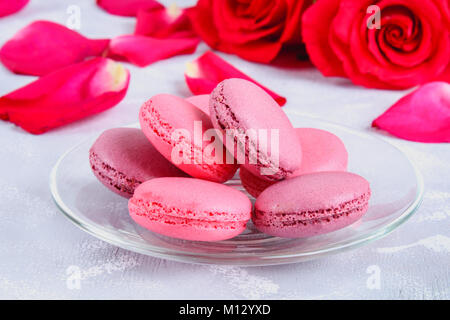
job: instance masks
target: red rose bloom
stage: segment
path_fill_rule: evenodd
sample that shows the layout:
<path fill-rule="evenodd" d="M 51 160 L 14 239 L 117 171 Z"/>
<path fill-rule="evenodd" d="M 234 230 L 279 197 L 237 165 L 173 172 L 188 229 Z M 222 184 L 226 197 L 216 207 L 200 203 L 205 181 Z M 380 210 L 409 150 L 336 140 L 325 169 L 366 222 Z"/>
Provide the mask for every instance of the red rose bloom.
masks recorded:
<path fill-rule="evenodd" d="M 450 0 L 319 0 L 303 14 L 302 32 L 305 44 L 310 58 L 317 68 L 326 76 L 341 76 L 350 78 L 354 83 L 373 88 L 404 89 L 435 80 L 450 81 Z M 372 5 L 377 5 L 380 10 L 379 28 L 371 27 L 375 13 L 367 8 Z"/>
<path fill-rule="evenodd" d="M 195 29 L 207 44 L 213 48 L 224 52 L 236 54 L 244 59 L 266 63 L 272 61 L 279 53 L 284 44 L 301 45 L 301 16 L 304 11 L 313 1 L 309 0 L 223 0 L 219 1 L 209 0 L 199 0 L 196 6 L 189 10 L 189 15 Z"/>

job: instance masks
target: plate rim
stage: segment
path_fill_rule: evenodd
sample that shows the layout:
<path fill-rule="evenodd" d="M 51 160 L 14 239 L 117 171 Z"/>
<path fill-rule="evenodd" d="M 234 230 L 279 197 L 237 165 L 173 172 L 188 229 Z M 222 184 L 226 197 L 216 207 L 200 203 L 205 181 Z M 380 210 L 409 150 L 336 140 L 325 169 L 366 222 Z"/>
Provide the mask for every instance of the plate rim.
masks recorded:
<path fill-rule="evenodd" d="M 215 264 L 245 266 L 261 266 L 294 263 L 310 260 L 329 254 L 335 254 L 357 248 L 386 236 L 408 220 L 417 210 L 423 201 L 424 189 L 424 181 L 422 175 L 415 164 L 404 152 L 391 142 L 370 132 L 366 132 L 336 123 L 316 118 L 297 112 L 285 112 L 298 116 L 302 116 L 310 120 L 324 123 L 360 135 L 381 141 L 400 152 L 412 167 L 416 178 L 417 188 L 414 202 L 407 207 L 400 216 L 366 237 L 334 247 L 298 253 L 287 253 L 266 255 L 262 253 L 246 253 L 244 257 L 232 257 L 233 253 L 203 253 L 182 251 L 175 249 L 162 248 L 148 244 L 144 248 L 131 242 L 123 241 L 116 237 L 112 236 L 102 228 L 87 222 L 71 211 L 60 197 L 56 181 L 59 166 L 72 151 L 93 139 L 93 135 L 69 148 L 58 159 L 51 171 L 49 181 L 52 198 L 58 209 L 73 223 L 84 231 L 101 240 L 123 249 L 154 257 L 187 263 L 206 264 Z M 139 127 L 137 122 L 123 127 Z"/>

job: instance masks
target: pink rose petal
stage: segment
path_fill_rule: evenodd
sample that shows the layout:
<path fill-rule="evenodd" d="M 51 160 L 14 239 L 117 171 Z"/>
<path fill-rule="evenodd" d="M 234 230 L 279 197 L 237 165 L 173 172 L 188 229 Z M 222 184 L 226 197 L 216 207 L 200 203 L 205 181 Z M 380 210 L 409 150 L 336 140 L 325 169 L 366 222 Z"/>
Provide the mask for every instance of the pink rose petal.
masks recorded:
<path fill-rule="evenodd" d="M 281 107 L 286 103 L 286 99 L 255 81 L 239 70 L 212 52 L 208 51 L 195 60 L 188 64 L 185 74 L 185 79 L 188 86 L 192 93 L 196 95 L 205 94 L 210 94 L 212 90 L 216 87 L 219 82 L 229 78 L 239 78 L 248 80 L 258 85 L 274 98 Z"/>
<path fill-rule="evenodd" d="M 29 0 L 0 0 L 0 17 L 2 17 L 10 15 L 15 13 L 19 11 L 23 8 L 28 4 Z"/>
<path fill-rule="evenodd" d="M 164 7 L 157 1 L 153 0 L 97 0 L 97 5 L 104 9 L 106 11 L 111 14 L 122 16 L 136 16 L 139 9 L 144 8 L 160 8 Z"/>
<path fill-rule="evenodd" d="M 103 111 L 116 105 L 123 99 L 127 91 L 130 77 L 129 72 L 120 64 L 105 58 L 95 58 L 59 70 L 43 77 L 15 91 L 0 98 L 0 119 L 12 122 L 33 134 L 40 134 L 52 129 Z"/>
<path fill-rule="evenodd" d="M 139 9 L 137 16 L 137 22 L 135 30 L 135 34 L 143 35 L 158 38 L 162 38 L 175 37 L 179 38 L 196 37 L 196 33 L 194 32 L 189 18 L 186 13 L 186 9 L 179 8 L 176 4 L 170 6 L 165 8 Z"/>
<path fill-rule="evenodd" d="M 124 35 L 112 39 L 110 44 L 109 55 L 112 59 L 127 61 L 139 66 L 143 67 L 157 61 L 172 57 L 177 55 L 194 53 L 200 40 L 197 38 L 175 38 L 161 39 L 138 35 Z"/>
<path fill-rule="evenodd" d="M 4 44 L 0 51 L 0 60 L 7 68 L 16 73 L 23 74 L 41 76 L 49 73 L 66 66 L 82 61 L 86 58 L 92 56 L 98 56 L 102 54 L 108 46 L 109 40 L 104 39 L 98 40 L 91 40 L 64 26 L 48 21 L 36 21 L 22 29 L 12 38 Z"/>
<path fill-rule="evenodd" d="M 378 118 L 373 121 L 372 126 L 377 127 L 403 139 L 420 142 L 436 143 L 443 142 L 450 142 L 450 84 L 443 82 L 433 82 L 422 86 L 413 92 L 407 95 L 401 99 Z"/>

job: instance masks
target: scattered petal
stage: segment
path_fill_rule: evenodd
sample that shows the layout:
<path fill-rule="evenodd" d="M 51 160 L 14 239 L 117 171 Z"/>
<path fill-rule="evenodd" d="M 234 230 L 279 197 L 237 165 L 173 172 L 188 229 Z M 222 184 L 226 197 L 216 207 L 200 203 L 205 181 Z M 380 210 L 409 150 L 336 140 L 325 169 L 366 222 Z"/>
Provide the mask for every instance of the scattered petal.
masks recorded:
<path fill-rule="evenodd" d="M 109 40 L 105 39 L 97 40 L 91 40 L 70 29 L 62 25 L 47 21 L 36 21 L 22 29 L 8 41 L 3 46 L 0 50 L 0 59 L 3 64 L 13 72 L 21 74 L 40 76 L 47 74 L 56 70 L 84 60 L 88 57 L 93 56 L 100 56 L 107 48 Z"/>
<path fill-rule="evenodd" d="M 28 4 L 29 0 L 0 0 L 0 17 L 2 17 L 10 15 L 15 13 L 19 11 L 23 8 Z"/>
<path fill-rule="evenodd" d="M 401 99 L 373 122 L 372 126 L 382 129 L 400 138 L 412 141 L 433 143 L 446 142 L 450 142 L 450 84 L 443 82 L 434 82 L 424 85 Z"/>
<path fill-rule="evenodd" d="M 99 6 L 111 14 L 122 16 L 136 16 L 139 9 L 144 8 L 161 8 L 163 7 L 158 1 L 154 0 L 97 0 L 97 5 Z"/>
<path fill-rule="evenodd" d="M 227 62 L 217 55 L 210 51 L 208 51 L 192 62 L 188 63 L 185 73 L 186 82 L 192 93 L 196 95 L 203 94 L 210 94 L 212 90 L 216 87 L 219 82 L 229 78 L 241 78 L 252 82 L 258 85 L 262 88 L 276 100 L 281 107 L 286 103 L 286 99 L 258 83 Z"/>
<path fill-rule="evenodd" d="M 160 60 L 183 54 L 194 53 L 200 40 L 197 38 L 175 38 L 161 39 L 138 35 L 124 35 L 112 39 L 110 43 L 109 53 L 109 57 L 118 60 L 127 61 L 139 66 L 143 67 Z"/>
<path fill-rule="evenodd" d="M 143 35 L 158 38 L 166 38 L 170 37 L 183 38 L 196 37 L 196 33 L 194 32 L 189 18 L 186 13 L 186 9 L 179 8 L 176 4 L 171 5 L 171 6 L 163 8 L 141 9 L 138 11 L 137 18 L 137 22 L 135 30 L 135 34 Z"/>
<path fill-rule="evenodd" d="M 103 111 L 116 105 L 123 99 L 127 91 L 130 77 L 129 72 L 120 64 L 105 58 L 95 58 L 59 70 L 43 77 L 15 91 L 0 98 L 0 119 L 12 122 L 33 134 L 40 134 L 52 129 Z"/>

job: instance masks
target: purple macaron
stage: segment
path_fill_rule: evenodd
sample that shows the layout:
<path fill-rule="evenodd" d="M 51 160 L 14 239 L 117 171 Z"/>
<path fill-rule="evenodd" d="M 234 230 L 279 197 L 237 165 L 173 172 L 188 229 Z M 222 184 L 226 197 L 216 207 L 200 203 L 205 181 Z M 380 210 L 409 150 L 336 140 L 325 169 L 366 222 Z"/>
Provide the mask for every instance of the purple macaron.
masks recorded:
<path fill-rule="evenodd" d="M 245 156 L 245 163 L 237 161 L 251 172 L 272 181 L 282 180 L 290 176 L 300 167 L 302 158 L 302 148 L 296 132 L 286 115 L 275 100 L 260 87 L 249 81 L 241 79 L 227 79 L 218 84 L 211 94 L 210 99 L 210 112 L 211 120 L 215 128 L 223 132 L 227 149 L 239 158 L 239 154 Z M 236 143 L 230 147 L 228 139 Z M 237 155 L 233 152 L 236 145 Z"/>
<path fill-rule="evenodd" d="M 135 189 L 142 183 L 148 180 L 159 177 L 186 177 L 189 176 L 172 164 L 155 149 L 142 132 L 141 130 L 133 128 L 115 128 L 103 132 L 97 139 L 91 148 L 89 154 L 89 159 L 92 170 L 94 174 L 102 184 L 112 191 L 124 197 L 128 198 L 132 197 Z"/>
<path fill-rule="evenodd" d="M 252 219 L 255 226 L 262 232 L 275 236 L 289 238 L 303 238 L 326 233 L 340 229 L 349 225 L 361 218 L 368 209 L 368 204 L 371 193 L 368 181 L 359 175 L 347 172 L 318 172 L 304 175 L 288 179 L 277 183 L 267 188 L 260 194 L 255 203 L 255 209 Z"/>

